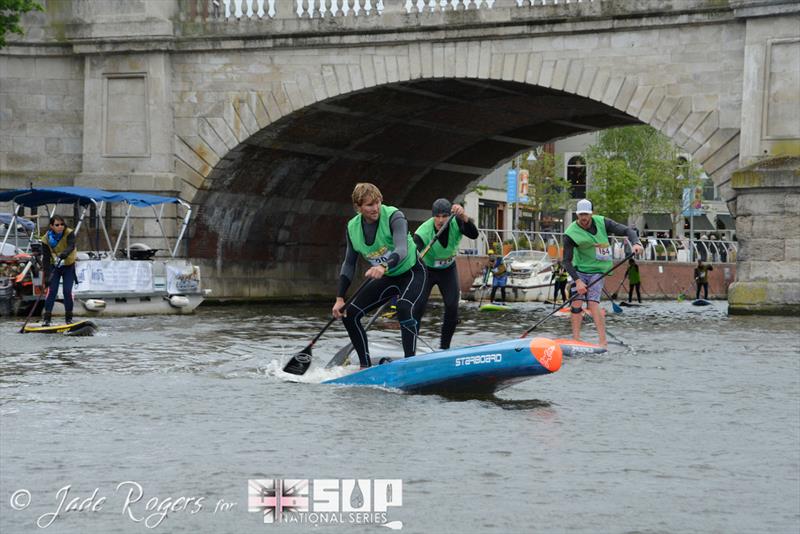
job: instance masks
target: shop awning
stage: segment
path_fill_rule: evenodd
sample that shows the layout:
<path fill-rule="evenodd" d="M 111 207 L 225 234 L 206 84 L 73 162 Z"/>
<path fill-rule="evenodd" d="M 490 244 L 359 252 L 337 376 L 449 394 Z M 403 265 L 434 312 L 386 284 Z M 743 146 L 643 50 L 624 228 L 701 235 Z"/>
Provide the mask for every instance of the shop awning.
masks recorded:
<path fill-rule="evenodd" d="M 665 213 L 644 213 L 644 229 L 647 231 L 658 231 L 667 232 L 672 230 L 672 224 L 670 215 Z"/>
<path fill-rule="evenodd" d="M 706 215 L 702 215 L 698 216 L 691 217 L 693 223 L 693 227 L 694 231 L 712 231 L 716 229 Z M 685 220 L 685 224 L 684 228 L 689 230 L 690 226 L 690 218 L 686 216 Z"/>
<path fill-rule="evenodd" d="M 735 223 L 733 217 L 729 214 L 717 214 L 716 219 L 717 224 L 720 229 L 729 230 L 735 230 Z"/>

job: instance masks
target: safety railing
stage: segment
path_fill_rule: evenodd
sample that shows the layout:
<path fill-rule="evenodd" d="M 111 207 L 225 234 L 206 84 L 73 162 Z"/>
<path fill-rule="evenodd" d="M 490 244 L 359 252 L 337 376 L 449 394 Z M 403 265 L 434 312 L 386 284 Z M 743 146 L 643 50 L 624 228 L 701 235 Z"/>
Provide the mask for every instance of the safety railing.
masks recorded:
<path fill-rule="evenodd" d="M 738 250 L 737 242 L 712 239 L 694 239 L 682 238 L 676 239 L 644 237 L 640 240 L 644 251 L 635 257 L 641 261 L 694 263 L 699 259 L 711 263 L 731 263 L 736 261 Z M 539 232 L 516 230 L 486 229 L 479 229 L 479 236 L 475 239 L 463 238 L 459 252 L 464 255 L 487 255 L 490 250 L 495 253 L 505 255 L 514 250 L 530 250 L 547 252 L 554 259 L 561 258 L 564 234 L 555 232 Z M 608 236 L 612 249 L 613 259 L 623 259 L 632 249 L 626 237 Z"/>

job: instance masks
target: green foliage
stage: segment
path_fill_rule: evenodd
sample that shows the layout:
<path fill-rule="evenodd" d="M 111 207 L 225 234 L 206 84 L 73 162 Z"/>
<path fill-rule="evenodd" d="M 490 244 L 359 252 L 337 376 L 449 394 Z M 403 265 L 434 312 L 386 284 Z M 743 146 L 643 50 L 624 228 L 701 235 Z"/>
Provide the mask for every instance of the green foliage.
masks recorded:
<path fill-rule="evenodd" d="M 554 214 L 560 212 L 566 205 L 571 197 L 570 190 L 572 184 L 561 175 L 563 167 L 563 156 L 555 155 L 548 152 L 536 151 L 536 160 L 531 162 L 524 158 L 520 168 L 528 170 L 528 193 L 529 201 L 525 206 L 533 213 L 534 221 L 540 220 L 541 214 Z"/>
<path fill-rule="evenodd" d="M 696 185 L 701 171 L 697 165 L 683 162 L 679 157 L 678 150 L 668 138 L 650 126 L 642 125 L 607 130 L 601 133 L 597 144 L 588 148 L 586 152 L 587 164 L 593 168 L 593 178 L 589 198 L 594 202 L 596 213 L 601 213 L 621 222 L 625 222 L 628 216 L 640 214 L 644 211 L 667 212 L 671 214 L 673 223 L 677 222 L 682 210 L 682 188 Z"/>
<path fill-rule="evenodd" d="M 21 35 L 24 33 L 22 28 L 19 24 L 21 15 L 33 10 L 39 11 L 43 11 L 43 7 L 38 3 L 33 0 L 0 0 L 0 49 L 6 45 L 5 37 L 8 32 L 12 32 Z"/>

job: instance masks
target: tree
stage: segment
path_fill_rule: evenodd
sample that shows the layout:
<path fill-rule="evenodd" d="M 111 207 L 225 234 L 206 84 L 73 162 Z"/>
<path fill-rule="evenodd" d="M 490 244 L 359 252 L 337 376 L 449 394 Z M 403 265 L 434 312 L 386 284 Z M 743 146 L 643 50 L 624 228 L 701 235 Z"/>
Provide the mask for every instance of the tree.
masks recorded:
<path fill-rule="evenodd" d="M 570 198 L 570 183 L 560 174 L 563 167 L 562 158 L 551 153 L 542 151 L 535 151 L 536 159 L 529 161 L 524 157 L 520 168 L 528 170 L 528 194 L 529 200 L 524 206 L 533 213 L 535 230 L 539 230 L 542 215 L 554 213 L 563 210 Z"/>
<path fill-rule="evenodd" d="M 30 11 L 43 11 L 43 7 L 38 3 L 33 0 L 0 0 L 0 49 L 6 45 L 5 37 L 8 32 L 12 32 L 20 35 L 24 34 L 22 27 L 19 24 L 21 16 Z"/>
<path fill-rule="evenodd" d="M 666 136 L 649 126 L 643 125 L 611 129 L 601 132 L 597 143 L 586 150 L 586 158 L 593 171 L 593 178 L 589 196 L 595 206 L 596 210 L 624 223 L 629 216 L 641 214 L 644 210 L 669 213 L 674 227 L 680 218 L 682 210 L 682 188 L 696 185 L 701 171 L 697 165 L 689 163 L 679 156 L 677 147 Z"/>

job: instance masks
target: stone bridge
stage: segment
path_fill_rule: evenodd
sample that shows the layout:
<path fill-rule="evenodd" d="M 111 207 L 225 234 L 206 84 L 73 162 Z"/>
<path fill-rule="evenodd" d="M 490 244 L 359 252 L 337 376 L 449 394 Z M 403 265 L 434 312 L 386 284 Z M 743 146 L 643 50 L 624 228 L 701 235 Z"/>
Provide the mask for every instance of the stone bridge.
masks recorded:
<path fill-rule="evenodd" d="M 794 0 L 278 0 L 134 0 L 100 2 L 47 0 L 45 12 L 25 17 L 26 34 L 0 50 L 0 188 L 70 184 L 177 194 L 197 206 L 187 252 L 204 266 L 205 283 L 220 298 L 331 297 L 343 248 L 345 221 L 354 213 L 348 197 L 356 181 L 372 181 L 380 187 L 387 203 L 401 207 L 414 225 L 428 216 L 433 199 L 459 195 L 498 165 L 531 148 L 566 136 L 617 126 L 646 123 L 666 134 L 705 168 L 736 215 L 741 252 L 731 299 L 731 311 L 782 311 L 800 308 L 800 226 L 786 221 L 800 213 L 800 6 Z M 134 228 L 145 239 L 152 224 L 143 218 Z"/>

